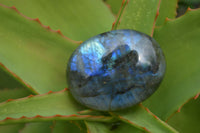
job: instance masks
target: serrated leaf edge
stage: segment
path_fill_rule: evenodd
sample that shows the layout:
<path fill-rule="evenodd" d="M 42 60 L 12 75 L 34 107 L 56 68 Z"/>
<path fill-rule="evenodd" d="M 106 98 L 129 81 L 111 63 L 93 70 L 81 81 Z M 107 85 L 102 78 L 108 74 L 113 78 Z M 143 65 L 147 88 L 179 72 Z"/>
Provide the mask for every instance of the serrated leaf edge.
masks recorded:
<path fill-rule="evenodd" d="M 200 93 L 197 93 L 196 95 L 190 98 L 181 105 L 178 109 L 179 110 L 174 111 L 166 120 L 165 122 L 167 122 L 176 114 L 181 112 L 181 110 L 185 104 L 186 104 L 190 101 L 192 100 L 196 100 L 200 95 Z"/>
<path fill-rule="evenodd" d="M 140 107 L 143 109 L 149 114 L 155 118 L 153 119 L 157 119 L 155 120 L 159 121 L 159 123 L 163 124 L 166 128 L 170 129 L 172 132 L 177 133 L 177 131 L 166 123 L 167 122 L 162 121 L 159 117 L 154 114 L 146 107 L 141 104 L 143 103 L 140 103 L 139 106 Z M 119 115 L 117 115 L 111 112 L 112 115 L 116 116 L 123 121 L 128 123 L 134 126 L 147 132 L 151 133 L 151 131 L 147 129 L 148 128 L 139 125 L 135 123 L 133 123 L 133 122 L 126 119 Z"/>
<path fill-rule="evenodd" d="M 167 127 L 168 128 L 175 132 L 176 132 L 176 130 L 170 126 L 165 122 L 160 119 L 159 117 L 154 114 L 146 107 L 141 104 L 142 109 L 143 108 L 151 115 L 161 123 Z"/>
<path fill-rule="evenodd" d="M 57 115 L 49 116 L 44 116 L 38 115 L 31 117 L 22 116 L 19 118 L 6 117 L 4 120 L 0 120 L 0 125 L 3 124 L 9 123 L 9 121 L 13 121 L 13 122 L 17 121 L 20 122 L 19 120 L 27 119 L 26 123 L 27 122 L 35 122 L 41 120 L 41 119 L 45 121 L 58 120 L 84 120 L 88 119 L 86 120 L 97 121 L 108 122 L 113 121 L 114 118 L 109 116 L 101 116 L 85 115 L 77 115 L 75 114 L 69 115 L 65 115 L 55 114 Z M 68 91 L 68 89 L 66 88 L 62 90 L 57 92 L 49 91 L 48 93 L 37 95 L 30 95 L 26 97 L 17 99 L 8 99 L 7 101 L 0 103 L 0 105 L 5 104 L 9 102 L 19 101 L 22 100 L 29 99 L 33 97 L 38 97 L 46 95 L 54 94 L 58 93 L 62 93 L 66 91 Z M 77 112 L 77 114 L 81 113 L 79 112 Z M 72 119 L 69 119 L 70 118 Z"/>
<path fill-rule="evenodd" d="M 141 127 L 143 126 L 137 125 L 137 124 L 130 121 L 126 119 L 119 115 L 117 117 L 121 120 L 132 125 L 137 128 L 140 129 L 149 133 L 152 133 L 145 127 Z"/>
<path fill-rule="evenodd" d="M 156 15 L 154 20 L 151 34 L 151 37 L 153 37 L 155 26 L 156 28 L 156 22 L 159 15 L 159 12 L 161 4 L 161 0 L 159 0 L 158 4 L 157 9 Z"/>
<path fill-rule="evenodd" d="M 19 101 L 27 99 L 34 97 L 38 97 L 51 94 L 61 93 L 69 90 L 66 88 L 60 91 L 55 92 L 51 91 L 48 92 L 43 94 L 36 95 L 32 95 L 32 94 L 26 97 L 21 98 L 17 99 L 8 99 L 7 101 L 0 103 L 0 105 L 8 103 L 8 102 Z"/>
<path fill-rule="evenodd" d="M 163 25 L 161 26 L 155 26 L 155 28 L 159 28 L 158 29 L 163 27 L 164 26 L 169 23 L 177 20 L 180 19 L 189 13 L 193 12 L 194 11 L 200 10 L 200 8 L 192 9 L 189 7 L 188 7 L 185 13 L 181 16 L 177 18 L 171 19 L 167 17 L 166 16 L 165 21 Z"/>
<path fill-rule="evenodd" d="M 43 24 L 42 23 L 39 19 L 40 18 L 31 18 L 23 14 L 14 6 L 12 6 L 10 7 L 0 3 L 0 6 L 6 8 L 14 10 L 14 11 L 24 18 L 29 20 L 37 22 L 38 24 L 47 30 L 51 32 L 59 34 L 60 36 L 69 41 L 76 44 L 80 44 L 84 41 L 77 41 L 73 40 L 68 37 L 64 35 L 63 34 L 60 29 L 56 30 L 54 30 L 51 28 L 49 27 L 51 26 L 47 26 Z"/>
<path fill-rule="evenodd" d="M 178 20 L 176 19 L 180 19 L 185 16 L 185 15 L 194 11 L 200 10 L 200 8 L 192 9 L 189 7 L 188 7 L 185 13 L 186 14 L 184 14 L 181 16 L 177 18 L 171 19 L 167 17 L 166 16 L 165 23 L 161 26 L 155 28 L 161 28 L 165 25 L 169 23 Z M 191 100 L 193 99 L 197 99 L 199 97 L 200 93 L 197 93 L 196 95 L 191 98 L 190 98 L 186 101 L 175 111 L 165 120 L 166 124 L 169 120 L 170 119 L 175 115 L 175 114 L 180 112 L 182 107 Z"/>
<path fill-rule="evenodd" d="M 44 116 L 38 115 L 31 117 L 22 116 L 19 118 L 6 117 L 5 119 L 1 120 L 0 121 L 0 125 L 9 124 L 19 123 L 34 122 L 48 121 L 57 120 L 65 120 L 63 121 L 70 120 L 84 120 L 93 121 L 106 122 L 110 122 L 114 121 L 114 118 L 109 116 L 102 116 L 86 115 L 78 115 L 74 114 L 70 115 L 65 115 L 55 114 L 57 115 L 49 116 Z M 25 120 L 27 121 L 24 121 Z"/>

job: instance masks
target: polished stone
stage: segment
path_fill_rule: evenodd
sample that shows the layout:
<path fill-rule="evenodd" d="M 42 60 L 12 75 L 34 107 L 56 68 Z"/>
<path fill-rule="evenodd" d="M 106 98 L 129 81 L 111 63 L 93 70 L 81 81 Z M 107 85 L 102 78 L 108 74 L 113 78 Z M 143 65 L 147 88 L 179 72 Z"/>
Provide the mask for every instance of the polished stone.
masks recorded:
<path fill-rule="evenodd" d="M 147 98 L 155 92 L 164 76 L 165 70 L 165 59 L 161 49 L 156 41 L 152 38 L 142 33 L 132 30 L 116 30 L 101 34 L 91 38 L 80 45 L 73 53 L 69 61 L 67 70 L 67 74 L 69 89 L 74 98 L 79 102 L 84 105 L 88 107 L 96 110 L 107 111 L 113 111 L 123 109 L 134 105 L 139 103 Z"/>

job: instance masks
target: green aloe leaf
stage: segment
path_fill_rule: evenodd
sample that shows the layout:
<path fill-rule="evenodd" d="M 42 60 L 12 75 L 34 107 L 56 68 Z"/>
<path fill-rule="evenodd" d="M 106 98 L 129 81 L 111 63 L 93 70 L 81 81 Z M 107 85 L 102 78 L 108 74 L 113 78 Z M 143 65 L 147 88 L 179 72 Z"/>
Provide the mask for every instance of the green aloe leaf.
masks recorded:
<path fill-rule="evenodd" d="M 15 11 L 7 8 L 1 7 L 1 13 L 5 20 L 0 22 L 2 31 L 4 31 L 3 37 L 0 41 L 10 45 L 1 45 L 2 50 L 0 52 L 1 55 L 0 58 L 4 64 L 8 66 L 28 83 L 32 85 L 40 93 L 48 92 L 49 88 L 53 88 L 56 90 L 60 88 L 64 88 L 65 84 L 65 68 L 62 68 L 66 65 L 65 56 L 69 55 L 77 45 L 70 42 L 71 41 L 66 40 L 58 34 L 52 33 L 50 31 L 46 30 L 37 23 L 27 19 L 21 16 Z M 2 124 L 16 122 L 29 122 L 43 120 L 52 120 L 63 119 L 61 120 L 75 119 L 75 118 L 63 118 L 58 117 L 52 118 L 41 118 L 37 115 L 46 116 L 50 116 L 58 114 L 63 114 L 67 115 L 73 114 L 78 111 L 80 111 L 77 106 L 65 99 L 67 96 L 63 95 L 61 96 L 57 96 L 60 100 L 58 98 L 49 96 L 47 100 L 43 100 L 43 98 L 36 102 L 31 103 L 31 98 L 26 101 L 18 102 L 14 101 L 6 104 L 2 104 L 2 111 L 1 116 L 2 120 L 7 117 L 6 121 L 2 121 Z M 58 111 L 57 108 L 53 109 L 51 108 L 58 106 L 62 105 L 63 109 Z M 21 116 L 32 117 L 34 119 L 27 119 Z M 16 120 L 10 119 L 10 117 L 13 118 L 22 118 Z M 14 39 L 5 38 L 8 35 Z M 14 110 L 10 108 L 16 108 L 15 112 L 11 112 Z M 21 108 L 17 108 L 15 106 L 19 107 L 21 102 Z M 17 45 L 16 42 L 21 42 Z M 57 100 L 62 102 L 57 103 Z M 11 24 L 13 27 L 9 28 Z M 10 32 L 12 31 L 19 31 L 17 32 Z M 79 117 L 77 119 L 84 119 Z M 97 119 L 93 118 L 87 118 L 90 119 Z M 11 65 L 15 63 L 15 66 Z M 32 70 L 36 70 L 33 73 Z M 16 102 L 19 104 L 14 104 Z M 38 89 L 40 88 L 44 90 Z M 104 121 L 104 119 L 101 120 Z"/>
<path fill-rule="evenodd" d="M 34 18 L 39 18 L 43 24 L 47 26 L 49 25 L 52 29 L 56 30 L 60 29 L 64 35 L 72 39 L 77 40 L 85 40 L 95 35 L 106 31 L 111 29 L 112 23 L 114 21 L 114 17 L 112 14 L 103 2 L 102 0 L 61 0 L 57 1 L 41 0 L 17 0 L 19 1 L 11 0 L 0 0 L 0 3 L 4 4 L 8 6 L 15 6 L 22 13 L 29 17 Z"/>
<path fill-rule="evenodd" d="M 105 0 L 105 1 L 109 6 L 114 14 L 117 15 L 120 9 L 122 2 L 123 1 L 125 0 Z"/>
<path fill-rule="evenodd" d="M 8 89 L 21 88 L 25 88 L 25 86 L 23 86 L 23 84 L 16 79 L 1 63 L 0 66 L 0 80 L 1 78 L 0 85 L 0 90 L 3 89 L 7 88 Z"/>
<path fill-rule="evenodd" d="M 178 0 L 161 0 L 161 2 L 159 10 L 159 15 L 156 22 L 156 26 L 160 26 L 163 25 L 166 20 L 166 18 L 172 19 L 175 18 L 177 14 L 176 13 L 176 9 L 178 5 L 176 4 L 178 4 Z"/>
<path fill-rule="evenodd" d="M 95 122 L 86 121 L 86 123 L 85 121 L 88 131 L 88 133 L 143 133 L 143 131 L 136 128 L 130 125 L 123 122 L 118 122 L 109 124 L 107 123 Z"/>
<path fill-rule="evenodd" d="M 154 25 L 155 18 L 156 16 L 157 10 L 159 7 L 159 0 L 147 0 L 149 1 L 143 0 L 130 0 L 129 2 L 123 11 L 122 18 L 121 16 L 121 21 L 118 27 L 118 29 L 133 29 L 147 34 L 150 35 L 152 34 L 152 30 Z"/>
<path fill-rule="evenodd" d="M 0 40 L 1 44 L 8 44 L 6 45 L 0 45 L 0 59 L 8 68 L 12 70 L 23 79 L 33 87 L 39 93 L 44 93 L 50 90 L 58 90 L 62 89 L 66 87 L 66 79 L 65 75 L 67 62 L 69 57 L 73 51 L 78 45 L 71 42 L 67 40 L 58 34 L 54 33 L 50 33 L 50 32 L 46 30 L 38 24 L 29 20 L 27 20 L 18 14 L 14 10 L 2 8 L 0 12 L 2 17 L 5 18 L 0 22 L 1 28 L 0 26 L 2 36 Z M 98 20 L 99 19 L 94 19 L 93 23 Z M 11 37 L 12 39 L 8 38 L 7 36 Z M 106 20 L 106 14 L 104 18 Z M 98 15 L 93 15 L 98 17 Z M 92 33 L 92 31 L 89 32 Z"/>
<path fill-rule="evenodd" d="M 33 94 L 31 88 L 30 88 L 24 84 L 21 80 L 4 66 L 0 62 L 0 102 L 2 102 L 8 100 L 20 98 L 27 96 L 31 94 Z M 20 131 L 24 126 L 24 124 L 15 124 L 11 125 L 1 125 L 0 128 L 0 133 L 16 133 Z M 27 88 L 29 89 L 26 89 Z"/>
<path fill-rule="evenodd" d="M 0 62 L 0 80 L 1 78 L 0 83 L 0 102 L 2 102 L 9 99 L 14 99 L 21 98 L 27 96 L 31 94 L 33 94 L 34 91 L 30 88 L 23 83 L 25 82 L 23 82 L 10 71 L 4 66 Z M 26 89 L 27 88 L 29 89 Z"/>
<path fill-rule="evenodd" d="M 27 96 L 31 94 L 30 92 L 25 89 L 17 88 L 15 89 L 6 89 L 0 90 L 0 102 L 7 101 L 5 100 L 11 99 L 9 100 L 14 99 L 21 98 Z"/>
<path fill-rule="evenodd" d="M 52 1 L 31 1 L 27 2 L 22 0 L 18 2 L 13 1 L 9 2 L 2 0 L 3 3 L 9 6 L 15 5 L 22 13 L 27 15 L 28 17 L 22 17 L 18 14 L 15 8 L 10 9 L 0 6 L 0 15 L 3 19 L 0 22 L 0 61 L 22 78 L 25 82 L 29 84 L 39 93 L 44 93 L 50 90 L 59 90 L 67 87 L 65 73 L 67 61 L 72 52 L 78 45 L 75 41 L 66 38 L 63 34 L 77 40 L 81 39 L 84 40 L 96 34 L 110 29 L 114 17 L 102 2 L 97 0 L 87 0 L 83 1 L 73 0 L 72 4 L 68 4 L 69 0 L 59 3 Z M 199 92 L 198 85 L 199 74 L 198 70 L 200 63 L 197 58 L 199 49 L 198 43 L 199 23 L 199 10 L 189 13 L 183 17 L 166 23 L 160 28 L 156 28 L 154 37 L 160 44 L 166 56 L 168 66 L 166 76 L 160 88 L 150 99 L 145 102 L 145 105 L 151 109 L 156 114 L 163 119 L 167 118 L 183 104 L 187 100 Z M 114 119 L 109 116 L 102 116 L 80 115 L 77 112 L 85 108 L 73 101 L 68 93 L 64 92 L 55 93 L 21 99 L 14 101 L 8 101 L 0 104 L 0 124 L 6 124 L 42 121 L 63 120 L 85 120 L 104 121 L 108 122 Z M 138 30 L 151 35 L 155 26 L 156 14 L 159 8 L 159 4 L 161 4 L 160 14 L 165 14 L 162 16 L 158 16 L 157 25 L 162 25 L 164 21 L 164 17 L 172 15 L 172 12 L 163 9 L 165 4 L 174 9 L 174 2 L 164 4 L 157 0 L 148 1 L 140 0 L 130 1 L 128 5 L 123 7 L 120 28 L 129 28 Z M 144 131 L 161 132 L 177 132 L 152 114 L 139 106 L 135 106 L 136 110 L 123 113 L 119 112 L 114 114 L 121 120 Z M 101 127 L 106 130 L 101 124 L 91 123 L 95 125 L 87 128 L 97 130 Z M 58 35 L 54 31 L 40 23 L 39 18 L 44 25 L 49 25 L 55 29 L 61 29 L 63 33 L 57 31 Z M 29 17 L 38 17 L 34 23 Z M 49 14 L 53 15 L 53 20 Z M 41 126 L 48 123 L 42 123 Z M 83 10 L 87 7 L 87 11 Z M 63 128 L 62 123 L 60 128 Z M 49 7 L 46 3 L 50 4 Z M 129 0 L 123 0 L 126 2 Z M 176 94 L 182 94 L 179 96 Z M 30 129 L 34 127 L 30 126 Z"/>
<path fill-rule="evenodd" d="M 0 80 L 1 78 L 0 83 L 0 92 L 1 90 L 5 91 L 6 88 L 6 90 L 11 89 L 22 88 L 19 90 L 23 89 L 23 90 L 26 94 L 29 93 L 29 94 L 34 93 L 36 94 L 36 91 L 25 83 L 24 81 L 15 74 L 12 72 L 7 68 L 0 62 Z M 9 98 L 11 98 L 10 95 Z M 20 98 L 19 96 L 18 98 Z M 26 89 L 28 90 L 25 90 Z"/>
<path fill-rule="evenodd" d="M 19 131 L 21 132 L 19 133 L 41 133 L 39 132 L 44 133 L 50 133 L 53 127 L 53 122 L 44 122 L 46 123 L 42 122 L 39 122 L 35 123 L 29 123 L 25 124 L 25 127 Z"/>
<path fill-rule="evenodd" d="M 168 123 L 174 127 L 179 131 L 182 133 L 198 133 L 200 131 L 200 127 L 199 125 L 200 121 L 199 117 L 200 107 L 200 98 L 199 98 L 195 100 L 191 100 L 183 106 L 180 112 L 175 114 L 171 119 L 169 119 Z"/>
<path fill-rule="evenodd" d="M 0 126 L 0 132 L 3 133 L 17 133 L 22 129 L 24 128 L 24 124 L 14 124 L 12 125 L 6 125 Z"/>
<path fill-rule="evenodd" d="M 47 94 L 39 95 L 35 96 L 31 95 L 25 98 L 20 99 L 12 101 L 6 102 L 0 104 L 0 124 L 17 123 L 31 122 L 40 121 L 64 120 L 88 120 L 99 121 L 103 121 L 107 122 L 108 121 L 112 121 L 113 118 L 109 116 L 105 116 L 97 115 L 99 116 L 87 115 L 79 115 L 78 111 L 83 111 L 81 110 L 86 109 L 80 105 L 73 100 L 71 98 L 68 91 L 63 91 L 62 91 L 55 93 L 50 92 Z"/>
<path fill-rule="evenodd" d="M 166 123 L 161 120 L 156 116 L 150 112 L 146 107 L 146 109 L 141 105 L 139 105 L 132 108 L 122 111 L 120 111 L 112 113 L 114 115 L 119 119 L 125 122 L 142 130 L 147 132 L 160 133 L 165 133 L 163 132 L 169 133 L 173 133 L 178 132 L 175 130 Z"/>
<path fill-rule="evenodd" d="M 40 96 L 40 95 L 35 96 L 31 96 L 17 100 L 3 103 L 0 104 L 0 112 L 1 110 L 0 116 L 1 121 L 7 117 L 18 118 L 22 116 L 31 117 L 38 115 L 45 116 L 50 116 L 58 114 L 63 115 L 69 115 L 74 114 L 83 109 L 81 106 L 72 100 L 71 99 L 69 96 L 69 95 L 68 91 L 61 91 L 63 92 L 45 94 Z M 15 109 L 15 110 L 12 109 L 16 108 Z"/>
<path fill-rule="evenodd" d="M 0 49 L 0 61 L 34 88 L 39 93 L 44 93 L 50 90 L 61 90 L 67 86 L 65 74 L 66 70 L 67 61 L 72 52 L 78 45 L 71 42 L 67 40 L 58 34 L 49 31 L 43 27 L 38 23 L 25 18 L 19 15 L 15 10 L 7 8 L 0 6 L 0 14 L 3 19 L 0 22 L 0 31 L 1 29 L 0 36 L 1 36 L 0 41 L 1 42 Z"/>
<path fill-rule="evenodd" d="M 167 22 L 163 27 L 155 29 L 154 37 L 161 46 L 164 52 L 166 58 L 167 66 L 166 74 L 164 79 L 160 87 L 156 93 L 146 101 L 144 105 L 148 107 L 151 111 L 157 115 L 162 119 L 165 120 L 183 104 L 189 99 L 195 95 L 200 92 L 200 86 L 199 82 L 200 76 L 200 70 L 199 72 L 200 64 L 199 56 L 200 46 L 199 44 L 200 40 L 199 36 L 200 30 L 200 10 L 196 10 L 194 11 L 189 11 L 183 16 L 177 19 L 173 20 Z"/>
<path fill-rule="evenodd" d="M 178 2 L 177 0 L 161 0 L 160 5 L 158 5 L 157 10 L 158 11 L 159 9 L 159 15 L 156 21 L 156 26 L 161 26 L 159 25 L 165 24 L 163 23 L 167 20 L 165 19 L 168 18 L 172 19 L 176 17 L 176 10 Z M 115 15 L 116 14 L 119 12 L 119 11 L 122 1 L 122 0 L 110 0 L 106 0 L 106 4 L 107 2 L 109 6 L 110 5 L 111 9 Z M 145 16 L 146 12 L 144 12 L 140 15 L 142 16 Z M 128 18 L 131 19 L 135 19 L 135 15 L 133 18 Z M 154 19 L 154 15 L 153 17 L 150 19 Z M 126 27 L 124 28 L 129 28 L 129 26 L 128 27 L 124 26 Z M 136 12 L 139 14 L 139 11 Z M 135 5 L 131 5 L 129 6 L 133 6 Z M 130 27 L 131 29 L 132 27 L 132 26 Z M 135 12 L 130 12 L 133 13 Z M 124 0 L 123 0 L 123 1 L 126 1 Z M 130 8 L 129 10 L 131 10 Z M 125 10 L 124 12 L 126 12 Z M 140 20 L 139 22 L 141 22 Z M 151 26 L 153 26 L 152 24 Z M 148 22 L 147 23 L 148 25 Z"/>
<path fill-rule="evenodd" d="M 86 128 L 84 123 L 82 122 L 76 121 L 64 122 L 60 121 L 56 121 L 56 122 L 53 128 L 52 133 L 68 133 L 66 132 L 73 133 L 86 133 Z"/>

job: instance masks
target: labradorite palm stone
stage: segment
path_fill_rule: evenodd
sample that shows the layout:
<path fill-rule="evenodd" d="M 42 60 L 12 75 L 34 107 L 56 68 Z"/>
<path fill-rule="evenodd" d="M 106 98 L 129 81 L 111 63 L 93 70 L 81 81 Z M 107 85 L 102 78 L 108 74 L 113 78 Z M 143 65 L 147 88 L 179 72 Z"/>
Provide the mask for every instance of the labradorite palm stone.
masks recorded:
<path fill-rule="evenodd" d="M 164 76 L 165 70 L 165 59 L 162 51 L 158 44 L 154 39 L 147 35 L 133 30 L 114 30 L 116 31 L 111 31 L 95 36 L 84 42 L 74 51 L 70 59 L 69 59 L 67 75 L 69 87 L 70 92 L 77 101 L 86 106 L 93 109 L 103 111 L 113 111 L 123 109 L 134 105 L 139 103 L 147 98 L 155 92 Z"/>

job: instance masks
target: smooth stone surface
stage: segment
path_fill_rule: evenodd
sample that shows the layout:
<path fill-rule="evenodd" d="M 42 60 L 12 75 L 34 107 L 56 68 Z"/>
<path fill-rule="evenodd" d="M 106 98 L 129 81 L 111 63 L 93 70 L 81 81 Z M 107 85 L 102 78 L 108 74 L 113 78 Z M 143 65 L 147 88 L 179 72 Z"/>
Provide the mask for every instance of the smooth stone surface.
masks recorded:
<path fill-rule="evenodd" d="M 77 101 L 86 106 L 93 109 L 103 111 L 113 111 L 123 109 L 134 105 L 139 103 L 147 98 L 155 92 L 159 85 L 164 75 L 165 71 L 165 59 L 162 52 L 157 42 L 152 38 L 142 33 L 132 30 L 116 30 L 101 34 L 91 38 L 80 45 L 74 52 L 69 60 L 67 71 L 67 75 L 69 87 L 70 92 Z"/>

